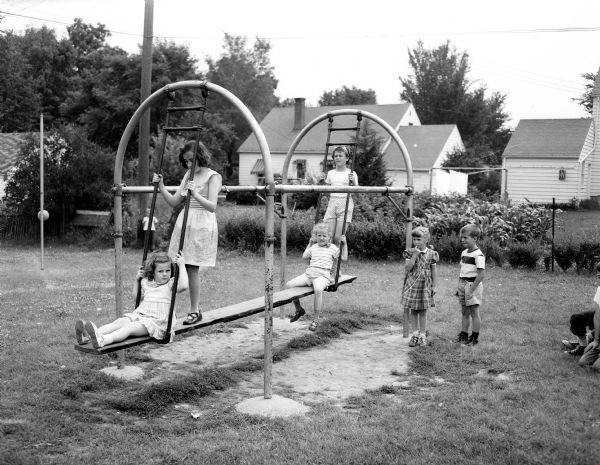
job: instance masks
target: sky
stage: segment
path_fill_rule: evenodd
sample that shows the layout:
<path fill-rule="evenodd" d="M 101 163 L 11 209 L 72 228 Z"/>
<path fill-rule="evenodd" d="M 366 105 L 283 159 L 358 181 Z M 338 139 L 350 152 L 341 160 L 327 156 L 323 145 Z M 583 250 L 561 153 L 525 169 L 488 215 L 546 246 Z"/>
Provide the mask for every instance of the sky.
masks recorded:
<path fill-rule="evenodd" d="M 471 69 L 468 76 L 474 88 L 486 86 L 488 96 L 496 92 L 507 95 L 505 110 L 509 115 L 509 126 L 515 126 L 520 119 L 543 118 L 578 118 L 587 116 L 581 106 L 571 100 L 583 94 L 585 82 L 581 74 L 599 71 L 600 63 L 600 3 L 596 0 L 547 0 L 543 2 L 506 0 L 492 3 L 479 0 L 424 0 L 420 2 L 401 0 L 224 0 L 209 2 L 194 0 L 154 0 L 153 37 L 188 45 L 191 53 L 198 61 L 200 71 L 206 71 L 206 57 L 217 59 L 223 53 L 224 34 L 247 36 L 250 45 L 257 36 L 271 42 L 270 60 L 279 83 L 275 94 L 282 99 L 304 97 L 308 106 L 316 106 L 323 92 L 336 90 L 344 86 L 375 90 L 378 104 L 400 103 L 401 84 L 399 77 L 409 77 L 408 50 L 415 48 L 418 40 L 422 40 L 426 48 L 434 48 L 448 41 L 460 52 L 468 52 Z M 107 42 L 131 53 L 138 52 L 143 39 L 145 0 L 0 0 L 1 30 L 23 31 L 27 26 L 40 27 L 44 24 L 55 29 L 59 38 L 66 35 L 66 26 L 78 17 L 91 24 L 102 23 L 112 33 Z"/>

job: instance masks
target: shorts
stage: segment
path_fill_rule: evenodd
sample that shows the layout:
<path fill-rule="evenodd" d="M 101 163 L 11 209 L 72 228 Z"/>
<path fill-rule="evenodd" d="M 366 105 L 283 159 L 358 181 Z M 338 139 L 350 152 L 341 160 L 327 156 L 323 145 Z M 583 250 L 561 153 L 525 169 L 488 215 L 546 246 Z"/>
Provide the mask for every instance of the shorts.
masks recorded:
<path fill-rule="evenodd" d="M 343 222 L 345 212 L 346 202 L 346 196 L 342 197 L 336 197 L 330 196 L 324 218 L 325 222 L 330 219 L 342 220 Z M 354 205 L 352 197 L 350 196 L 348 204 L 348 212 L 346 218 L 346 222 L 350 223 L 352 219 L 353 209 Z"/>
<path fill-rule="evenodd" d="M 463 279 L 459 279 L 458 288 L 456 294 L 460 302 L 461 306 L 468 306 L 481 305 L 482 301 L 483 287 L 482 283 L 479 283 L 477 287 L 473 290 L 470 298 L 466 301 L 466 291 L 471 289 L 473 283 L 469 281 Z"/>
<path fill-rule="evenodd" d="M 298 276 L 289 281 L 286 285 L 286 287 L 293 287 L 308 286 L 312 287 L 317 291 L 322 291 L 328 287 L 332 282 L 330 271 L 313 267 L 309 267 L 304 274 Z"/>

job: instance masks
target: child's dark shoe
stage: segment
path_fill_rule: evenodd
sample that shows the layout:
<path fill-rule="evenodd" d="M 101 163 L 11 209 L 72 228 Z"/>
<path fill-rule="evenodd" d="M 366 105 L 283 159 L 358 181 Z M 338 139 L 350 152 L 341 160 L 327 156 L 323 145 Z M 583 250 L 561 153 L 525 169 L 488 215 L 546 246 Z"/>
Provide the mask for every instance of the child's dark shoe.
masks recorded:
<path fill-rule="evenodd" d="M 317 321 L 312 321 L 308 329 L 313 332 L 316 331 L 318 325 Z"/>
<path fill-rule="evenodd" d="M 89 336 L 85 329 L 85 324 L 84 320 L 76 320 L 75 327 L 76 339 L 78 344 L 81 345 L 87 344 L 90 341 Z"/>
<path fill-rule="evenodd" d="M 304 309 L 301 307 L 297 309 L 295 314 L 290 318 L 290 322 L 292 323 L 297 321 L 306 313 Z"/>
<path fill-rule="evenodd" d="M 415 335 L 412 335 L 409 341 L 409 347 L 416 347 L 418 344 L 419 346 L 419 339 L 418 335 L 414 334 Z"/>
<path fill-rule="evenodd" d="M 469 338 L 468 333 L 464 332 L 460 332 L 456 339 L 452 342 L 465 344 L 468 342 Z"/>

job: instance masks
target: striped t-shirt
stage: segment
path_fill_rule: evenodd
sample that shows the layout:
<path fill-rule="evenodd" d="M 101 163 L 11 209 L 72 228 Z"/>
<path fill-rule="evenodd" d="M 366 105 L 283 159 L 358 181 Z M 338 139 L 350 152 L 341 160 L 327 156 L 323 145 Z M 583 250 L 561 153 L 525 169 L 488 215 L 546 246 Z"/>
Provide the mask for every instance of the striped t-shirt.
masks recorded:
<path fill-rule="evenodd" d="M 485 257 L 479 248 L 477 248 L 470 252 L 466 248 L 461 254 L 461 259 L 460 278 L 465 278 L 471 280 L 477 277 L 477 269 L 485 269 Z"/>
<path fill-rule="evenodd" d="M 303 255 L 303 258 L 310 258 L 310 267 L 315 267 L 330 270 L 333 265 L 333 260 L 339 256 L 339 249 L 335 244 L 331 244 L 327 247 L 322 247 L 317 244 L 313 244 L 310 248 L 307 249 Z"/>

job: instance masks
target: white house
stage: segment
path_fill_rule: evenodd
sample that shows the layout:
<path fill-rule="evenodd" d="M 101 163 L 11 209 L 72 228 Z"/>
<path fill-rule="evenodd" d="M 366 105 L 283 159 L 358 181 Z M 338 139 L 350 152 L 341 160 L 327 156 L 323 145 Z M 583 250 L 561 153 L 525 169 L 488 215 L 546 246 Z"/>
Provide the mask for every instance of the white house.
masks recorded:
<path fill-rule="evenodd" d="M 374 104 L 370 105 L 307 107 L 303 98 L 297 98 L 293 107 L 280 107 L 272 109 L 260 124 L 270 148 L 274 173 L 280 174 L 289 148 L 296 137 L 306 123 L 328 112 L 344 108 L 350 108 L 371 113 L 381 118 L 397 131 L 408 150 L 413 168 L 415 191 L 430 191 L 440 194 L 453 192 L 466 193 L 467 187 L 467 174 L 434 169 L 439 168 L 449 153 L 457 149 L 465 149 L 456 125 L 422 125 L 412 104 L 408 103 L 381 105 Z M 321 122 L 309 131 L 297 147 L 290 165 L 287 179 L 304 179 L 307 173 L 317 174 L 323 171 L 323 160 L 327 135 L 327 120 Z M 239 185 L 259 185 L 264 175 L 264 167 L 256 138 L 251 134 L 239 147 Z M 389 178 L 393 185 L 406 185 L 406 168 L 399 149 L 384 129 L 370 120 L 369 124 L 384 141 L 382 148 Z M 352 115 L 335 117 L 334 127 L 351 127 L 356 125 L 356 117 Z M 350 142 L 353 132 L 333 132 L 331 142 Z"/>
<path fill-rule="evenodd" d="M 551 203 L 553 198 L 558 203 L 567 203 L 573 200 L 600 199 L 600 72 L 592 89 L 593 107 L 592 118 L 570 119 L 533 119 L 520 121 L 503 153 L 503 165 L 502 196 L 517 202 L 529 201 L 535 203 Z"/>

